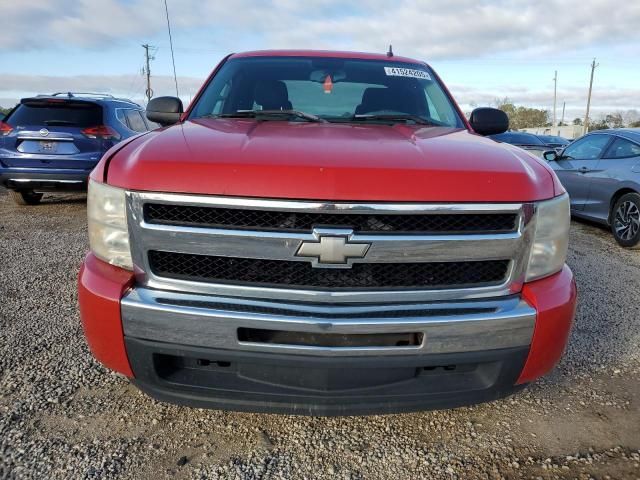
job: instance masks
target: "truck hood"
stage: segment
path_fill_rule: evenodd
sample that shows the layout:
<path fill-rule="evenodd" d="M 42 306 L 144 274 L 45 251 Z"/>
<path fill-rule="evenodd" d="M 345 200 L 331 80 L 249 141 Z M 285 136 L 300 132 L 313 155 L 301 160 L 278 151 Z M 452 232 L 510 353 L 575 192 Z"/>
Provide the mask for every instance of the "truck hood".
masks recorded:
<path fill-rule="evenodd" d="M 109 162 L 106 177 L 109 184 L 132 190 L 272 198 L 312 199 L 348 201 L 492 202 L 514 202 L 546 199 L 558 194 L 559 185 L 551 169 L 525 151 L 481 137 L 464 130 L 439 127 L 308 123 L 227 119 L 198 119 L 155 131 L 137 138 L 118 151 Z M 106 169 L 106 156 L 100 168 Z"/>

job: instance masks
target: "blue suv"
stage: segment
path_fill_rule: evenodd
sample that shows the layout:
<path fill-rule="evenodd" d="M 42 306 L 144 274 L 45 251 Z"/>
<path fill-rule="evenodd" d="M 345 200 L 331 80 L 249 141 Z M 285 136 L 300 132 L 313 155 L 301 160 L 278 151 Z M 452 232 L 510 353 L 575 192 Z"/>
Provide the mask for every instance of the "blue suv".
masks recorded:
<path fill-rule="evenodd" d="M 25 98 L 0 122 L 0 184 L 8 189 L 15 202 L 22 205 L 34 205 L 40 202 L 44 192 L 81 191 L 86 189 L 88 175 L 106 151 L 121 140 L 157 127 L 146 119 L 144 109 L 130 100 L 116 98 L 111 95 L 68 92 Z"/>

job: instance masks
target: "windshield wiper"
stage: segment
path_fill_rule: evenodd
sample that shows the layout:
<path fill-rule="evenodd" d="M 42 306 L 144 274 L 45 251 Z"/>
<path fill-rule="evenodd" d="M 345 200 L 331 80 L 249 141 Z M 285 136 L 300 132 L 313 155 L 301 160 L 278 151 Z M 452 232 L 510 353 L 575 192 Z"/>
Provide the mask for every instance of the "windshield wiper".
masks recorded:
<path fill-rule="evenodd" d="M 326 120 L 314 115 L 297 110 L 287 109 L 289 110 L 241 110 L 231 113 L 215 114 L 210 116 L 216 118 L 253 118 L 272 117 L 283 116 L 300 118 L 310 122 L 324 123 L 328 123 Z"/>
<path fill-rule="evenodd" d="M 399 113 L 397 114 L 359 114 L 353 115 L 352 120 L 364 120 L 393 121 L 391 122 L 400 121 L 411 121 L 417 124 L 426 125 L 436 126 L 436 124 L 424 118 L 417 115 L 409 114 L 405 114 Z"/>

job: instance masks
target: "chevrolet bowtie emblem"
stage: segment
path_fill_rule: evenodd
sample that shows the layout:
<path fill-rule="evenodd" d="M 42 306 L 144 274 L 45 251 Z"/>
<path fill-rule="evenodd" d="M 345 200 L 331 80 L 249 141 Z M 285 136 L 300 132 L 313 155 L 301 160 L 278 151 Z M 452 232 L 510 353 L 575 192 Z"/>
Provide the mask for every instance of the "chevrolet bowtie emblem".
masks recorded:
<path fill-rule="evenodd" d="M 353 230 L 333 229 L 314 229 L 314 235 L 317 241 L 302 241 L 295 255 L 299 257 L 306 257 L 312 260 L 312 266 L 317 267 L 350 267 L 353 259 L 364 258 L 371 245 L 368 243 L 361 243 L 351 242 L 350 238 L 353 233 Z"/>

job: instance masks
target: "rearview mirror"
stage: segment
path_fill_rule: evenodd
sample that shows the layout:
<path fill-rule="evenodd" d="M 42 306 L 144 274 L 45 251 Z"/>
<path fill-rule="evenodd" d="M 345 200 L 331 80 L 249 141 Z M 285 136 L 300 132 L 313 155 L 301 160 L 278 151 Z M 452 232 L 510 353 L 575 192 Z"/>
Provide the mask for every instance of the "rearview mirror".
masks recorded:
<path fill-rule="evenodd" d="M 543 151 L 542 157 L 549 162 L 557 160 L 559 157 L 558 153 L 554 150 Z"/>
<path fill-rule="evenodd" d="M 183 112 L 183 105 L 181 100 L 176 97 L 164 96 L 166 97 L 157 97 L 150 100 L 146 109 L 146 115 L 149 120 L 164 126 L 172 125 L 178 122 Z"/>
<path fill-rule="evenodd" d="M 509 126 L 509 119 L 505 112 L 498 109 L 486 107 L 473 109 L 469 121 L 474 131 L 479 134 L 484 136 L 502 133 L 508 130 Z"/>

